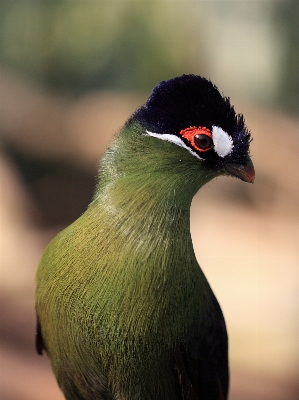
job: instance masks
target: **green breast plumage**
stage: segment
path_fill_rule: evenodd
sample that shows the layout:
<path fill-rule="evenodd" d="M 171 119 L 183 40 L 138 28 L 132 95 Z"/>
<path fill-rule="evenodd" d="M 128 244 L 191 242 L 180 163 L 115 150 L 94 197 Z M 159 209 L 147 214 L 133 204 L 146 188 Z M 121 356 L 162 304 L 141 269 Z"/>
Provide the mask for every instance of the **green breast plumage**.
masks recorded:
<path fill-rule="evenodd" d="M 93 202 L 85 213 L 74 223 L 54 238 L 46 250 L 37 274 L 37 309 L 39 316 L 47 315 L 47 319 L 41 318 L 42 332 L 58 381 L 64 386 L 61 369 L 65 368 L 66 354 L 77 349 L 76 362 L 69 369 L 78 368 L 77 374 L 91 374 L 90 369 L 100 369 L 105 376 L 109 375 L 109 368 L 113 365 L 114 382 L 127 374 L 134 377 L 131 384 L 137 388 L 134 382 L 145 364 L 148 372 L 150 357 L 155 365 L 152 373 L 158 377 L 165 367 L 170 369 L 170 360 L 175 343 L 181 341 L 199 309 L 204 315 L 212 295 L 209 286 L 196 261 L 191 240 L 189 222 L 189 208 L 194 193 L 202 183 L 194 179 L 194 187 L 189 183 L 178 187 L 177 181 L 185 182 L 179 174 L 185 173 L 183 168 L 177 169 L 177 177 L 174 169 L 164 168 L 155 161 L 161 151 L 173 144 L 161 142 L 150 160 L 141 153 L 139 160 L 124 157 L 135 162 L 121 165 L 121 169 L 117 170 L 119 157 L 133 149 L 127 137 L 124 145 L 121 134 L 103 160 L 102 177 Z M 183 164 L 189 159 L 189 170 L 185 170 L 186 178 L 190 180 L 190 168 L 195 168 L 192 156 L 179 147 L 176 154 L 172 151 L 165 162 Z M 135 147 L 142 128 L 136 125 L 134 132 L 122 132 L 123 136 L 128 135 Z M 148 146 L 156 144 L 156 140 L 148 137 Z M 144 176 L 143 167 L 150 171 L 151 177 Z M 169 180 L 167 173 L 173 175 Z"/>

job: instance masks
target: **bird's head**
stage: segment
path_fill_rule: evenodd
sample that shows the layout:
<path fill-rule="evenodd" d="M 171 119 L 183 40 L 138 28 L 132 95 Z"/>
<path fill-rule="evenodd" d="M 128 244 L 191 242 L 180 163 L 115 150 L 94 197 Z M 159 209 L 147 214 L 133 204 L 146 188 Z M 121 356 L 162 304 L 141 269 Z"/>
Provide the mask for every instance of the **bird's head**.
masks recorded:
<path fill-rule="evenodd" d="M 243 115 L 236 113 L 228 98 L 221 95 L 216 86 L 206 79 L 196 75 L 184 75 L 160 83 L 155 87 L 146 103 L 136 111 L 128 121 L 127 126 L 137 121 L 144 127 L 144 135 L 163 141 L 169 142 L 182 148 L 196 159 L 196 164 L 200 163 L 204 169 L 212 172 L 216 175 L 229 175 L 237 177 L 246 182 L 253 183 L 255 176 L 253 164 L 249 156 L 250 134 L 245 124 Z"/>

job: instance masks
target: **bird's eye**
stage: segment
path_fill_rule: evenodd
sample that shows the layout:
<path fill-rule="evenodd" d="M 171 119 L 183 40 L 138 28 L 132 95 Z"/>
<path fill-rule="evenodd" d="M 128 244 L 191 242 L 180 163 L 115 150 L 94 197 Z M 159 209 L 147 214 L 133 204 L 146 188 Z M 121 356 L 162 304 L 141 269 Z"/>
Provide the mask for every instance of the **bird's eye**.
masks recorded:
<path fill-rule="evenodd" d="M 207 150 L 211 148 L 212 148 L 213 144 L 212 138 L 208 136 L 205 134 L 199 134 L 194 136 L 194 142 L 197 147 L 202 150 Z"/>
<path fill-rule="evenodd" d="M 188 141 L 192 148 L 200 152 L 205 152 L 211 149 L 214 145 L 211 132 L 208 128 L 200 126 L 199 127 L 191 126 L 191 127 L 181 130 L 180 133 L 181 136 Z"/>

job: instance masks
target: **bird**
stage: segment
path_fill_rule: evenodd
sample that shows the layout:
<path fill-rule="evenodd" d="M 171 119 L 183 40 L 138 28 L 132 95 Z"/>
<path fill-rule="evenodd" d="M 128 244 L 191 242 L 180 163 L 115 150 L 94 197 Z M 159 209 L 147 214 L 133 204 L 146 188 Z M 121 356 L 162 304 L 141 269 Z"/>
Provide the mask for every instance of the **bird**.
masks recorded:
<path fill-rule="evenodd" d="M 36 273 L 36 313 L 37 317 L 36 346 L 38 354 L 47 353 L 58 384 L 67 400 L 222 400 L 228 399 L 229 385 L 228 338 L 224 317 L 219 304 L 196 258 L 190 232 L 190 208 L 192 199 L 201 187 L 213 179 L 224 175 L 238 178 L 245 182 L 254 183 L 255 171 L 250 155 L 251 134 L 246 125 L 242 114 L 237 114 L 230 102 L 210 80 L 197 75 L 187 74 L 158 83 L 153 89 L 147 101 L 132 114 L 112 140 L 101 160 L 94 196 L 86 211 L 73 223 L 55 236 L 46 248 Z"/>

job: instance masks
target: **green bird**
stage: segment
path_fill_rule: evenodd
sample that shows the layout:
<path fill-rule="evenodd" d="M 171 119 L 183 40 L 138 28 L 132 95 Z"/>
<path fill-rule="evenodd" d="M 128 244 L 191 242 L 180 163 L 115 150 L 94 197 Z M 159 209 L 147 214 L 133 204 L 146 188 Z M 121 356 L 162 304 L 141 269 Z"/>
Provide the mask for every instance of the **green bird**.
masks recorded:
<path fill-rule="evenodd" d="M 54 238 L 45 250 L 36 275 L 37 349 L 40 354 L 45 350 L 49 356 L 56 379 L 67 400 L 227 400 L 229 379 L 227 334 L 221 309 L 196 259 L 190 233 L 190 207 L 193 196 L 204 184 L 221 175 L 235 176 L 246 182 L 253 182 L 255 174 L 252 162 L 249 156 L 250 135 L 241 114 L 236 114 L 227 97 L 222 96 L 210 81 L 196 75 L 185 75 L 160 83 L 155 87 L 146 103 L 134 112 L 114 139 L 102 159 L 98 182 L 93 200 L 84 214 Z"/>

